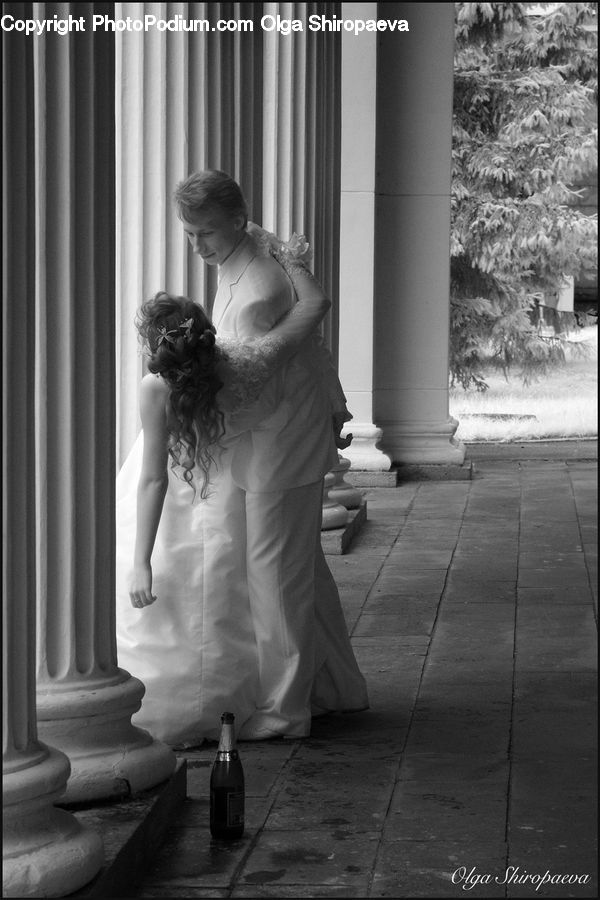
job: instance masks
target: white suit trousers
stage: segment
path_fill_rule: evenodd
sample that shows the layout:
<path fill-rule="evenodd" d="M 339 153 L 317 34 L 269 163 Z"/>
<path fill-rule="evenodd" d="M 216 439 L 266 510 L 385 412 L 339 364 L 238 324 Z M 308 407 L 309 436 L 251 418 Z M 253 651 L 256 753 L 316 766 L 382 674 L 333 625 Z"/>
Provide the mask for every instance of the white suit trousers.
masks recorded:
<path fill-rule="evenodd" d="M 311 722 L 311 696 L 315 675 L 316 630 L 315 625 L 315 587 L 316 539 L 320 539 L 320 529 L 322 510 L 322 481 L 287 490 L 263 493 L 246 493 L 248 595 L 254 628 L 259 668 L 259 692 L 256 712 L 240 732 L 240 737 L 269 736 L 269 732 L 295 737 L 309 735 Z"/>
<path fill-rule="evenodd" d="M 228 685 L 239 684 L 230 698 L 223 698 L 236 712 L 237 736 L 257 739 L 277 734 L 304 736 L 310 734 L 311 714 L 311 695 L 315 674 L 315 567 L 322 512 L 322 481 L 283 491 L 256 493 L 246 492 L 234 483 L 224 457 L 219 471 L 211 482 L 211 496 L 204 503 L 204 557 L 205 655 L 207 664 L 200 692 L 207 698 L 220 693 L 215 678 Z M 235 678 L 224 676 L 228 669 L 236 672 Z M 248 707 L 248 693 L 253 695 L 253 703 Z"/>

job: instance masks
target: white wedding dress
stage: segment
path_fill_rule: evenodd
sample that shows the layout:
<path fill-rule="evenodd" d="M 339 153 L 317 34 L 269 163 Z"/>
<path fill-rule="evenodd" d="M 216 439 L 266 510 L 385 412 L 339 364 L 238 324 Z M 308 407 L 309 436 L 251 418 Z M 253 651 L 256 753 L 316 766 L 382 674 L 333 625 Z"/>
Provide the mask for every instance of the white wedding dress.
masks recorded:
<path fill-rule="evenodd" d="M 144 609 L 131 607 L 127 579 L 132 564 L 136 529 L 136 494 L 142 459 L 143 436 L 141 432 L 117 478 L 117 563 L 116 606 L 118 665 L 143 682 L 146 690 L 140 710 L 131 718 L 134 724 L 147 730 L 156 738 L 172 745 L 195 746 L 205 739 L 218 740 L 222 711 L 235 713 L 237 731 L 254 712 L 258 678 L 252 623 L 246 610 L 227 611 L 216 607 L 203 592 L 203 500 L 169 467 L 168 488 L 152 557 L 153 591 L 159 599 Z M 319 545 L 317 564 L 315 607 L 315 668 L 312 700 L 315 713 L 330 710 L 352 711 L 368 708 L 367 690 L 350 645 L 346 624 L 333 579 Z M 223 394 L 228 410 L 227 423 L 235 422 L 237 431 L 265 414 L 257 397 L 276 366 L 281 343 L 267 335 L 250 343 L 228 342 Z M 223 579 L 244 578 L 244 572 L 223 572 Z M 218 641 L 212 639 L 213 632 L 219 635 Z"/>

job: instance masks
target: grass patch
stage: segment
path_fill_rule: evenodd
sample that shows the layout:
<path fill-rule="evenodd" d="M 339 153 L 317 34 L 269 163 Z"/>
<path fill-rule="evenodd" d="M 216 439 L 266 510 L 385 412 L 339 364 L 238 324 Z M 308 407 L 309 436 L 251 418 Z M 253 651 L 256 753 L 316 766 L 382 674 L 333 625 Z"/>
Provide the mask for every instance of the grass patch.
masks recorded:
<path fill-rule="evenodd" d="M 484 375 L 489 386 L 486 392 L 466 391 L 459 387 L 450 388 L 450 415 L 459 420 L 456 438 L 463 441 L 514 442 L 512 441 L 597 437 L 598 430 L 597 409 L 597 325 L 569 337 L 585 343 L 586 353 L 570 352 L 564 365 L 551 371 L 544 379 L 524 386 L 516 373 L 506 380 L 502 374 L 492 369 Z"/>

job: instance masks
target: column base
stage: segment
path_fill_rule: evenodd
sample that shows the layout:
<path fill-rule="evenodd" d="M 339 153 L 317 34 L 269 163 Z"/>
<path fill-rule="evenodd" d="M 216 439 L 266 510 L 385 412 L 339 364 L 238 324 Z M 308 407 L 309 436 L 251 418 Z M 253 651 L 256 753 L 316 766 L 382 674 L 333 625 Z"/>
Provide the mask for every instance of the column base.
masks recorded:
<path fill-rule="evenodd" d="M 344 527 L 348 521 L 349 517 L 348 509 L 336 500 L 332 499 L 329 492 L 335 481 L 335 477 L 331 472 L 324 476 L 324 477 L 321 531 L 335 529 Z"/>
<path fill-rule="evenodd" d="M 338 464 L 333 467 L 330 474 L 334 475 L 335 480 L 329 491 L 329 498 L 342 505 L 349 510 L 358 509 L 363 499 L 362 492 L 354 486 L 346 481 L 344 477 L 348 472 L 351 466 L 350 460 L 338 453 Z"/>
<path fill-rule="evenodd" d="M 130 718 L 140 707 L 144 689 L 142 682 L 119 669 L 118 679 L 107 679 L 107 684 L 87 684 L 80 682 L 67 690 L 51 689 L 43 694 L 38 693 L 38 731 L 43 740 L 63 751 L 69 758 L 71 765 L 71 776 L 61 800 L 63 804 L 86 803 L 102 799 L 121 798 L 155 786 L 168 778 L 175 769 L 176 756 L 168 746 L 154 739 L 148 732 L 133 725 Z"/>
<path fill-rule="evenodd" d="M 382 429 L 371 423 L 358 423 L 351 421 L 345 424 L 344 433 L 353 435 L 352 443 L 343 450 L 344 457 L 350 461 L 352 469 L 356 469 L 365 471 L 386 472 L 390 470 L 391 460 L 378 446 L 383 434 Z"/>
<path fill-rule="evenodd" d="M 381 422 L 383 435 L 380 443 L 382 450 L 390 456 L 394 465 L 463 465 L 466 449 L 464 444 L 454 438 L 459 421 L 451 417 L 443 422 Z"/>
<path fill-rule="evenodd" d="M 104 856 L 102 840 L 96 832 L 81 825 L 73 814 L 52 805 L 64 791 L 69 773 L 69 761 L 62 753 L 39 745 L 48 752 L 28 768 L 19 769 L 3 776 L 3 897 L 64 897 L 90 882 L 101 868 Z"/>

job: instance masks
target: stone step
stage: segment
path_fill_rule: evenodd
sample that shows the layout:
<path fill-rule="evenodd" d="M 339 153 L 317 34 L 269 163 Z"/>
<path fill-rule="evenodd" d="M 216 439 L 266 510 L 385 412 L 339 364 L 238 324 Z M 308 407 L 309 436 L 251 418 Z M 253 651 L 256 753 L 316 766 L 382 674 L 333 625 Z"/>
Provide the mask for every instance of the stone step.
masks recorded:
<path fill-rule="evenodd" d="M 144 878 L 145 873 L 153 862 L 165 836 L 166 830 L 176 818 L 178 809 L 185 799 L 187 791 L 187 764 L 185 759 L 180 759 L 172 776 L 166 781 L 151 789 L 119 802 L 99 803 L 83 807 L 65 806 L 81 824 L 99 833 L 104 841 L 105 859 L 103 867 L 93 880 L 76 892 L 68 895 L 69 900 L 94 900 L 98 898 L 116 898 L 126 896 L 129 889 Z"/>
<path fill-rule="evenodd" d="M 348 511 L 349 515 L 348 521 L 344 527 L 340 528 L 324 530 L 321 533 L 321 542 L 325 555 L 341 555 L 347 552 L 354 538 L 362 528 L 367 519 L 367 502 L 363 499 L 359 507 Z"/>
<path fill-rule="evenodd" d="M 473 472 L 472 460 L 468 459 L 460 465 L 454 464 L 396 464 L 388 471 L 375 472 L 371 471 L 350 469 L 346 474 L 346 478 L 353 486 L 365 488 L 388 487 L 396 487 L 402 483 L 421 481 L 462 481 L 471 479 Z"/>

